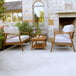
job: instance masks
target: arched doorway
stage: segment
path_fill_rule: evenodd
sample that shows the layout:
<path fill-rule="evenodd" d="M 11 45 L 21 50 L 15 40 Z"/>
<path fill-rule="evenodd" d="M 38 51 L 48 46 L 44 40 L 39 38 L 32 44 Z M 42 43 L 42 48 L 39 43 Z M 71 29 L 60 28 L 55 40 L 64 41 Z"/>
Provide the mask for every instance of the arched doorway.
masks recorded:
<path fill-rule="evenodd" d="M 36 1 L 33 5 L 33 14 L 34 24 L 38 27 L 39 25 L 40 28 L 44 27 L 44 3 L 41 1 Z"/>

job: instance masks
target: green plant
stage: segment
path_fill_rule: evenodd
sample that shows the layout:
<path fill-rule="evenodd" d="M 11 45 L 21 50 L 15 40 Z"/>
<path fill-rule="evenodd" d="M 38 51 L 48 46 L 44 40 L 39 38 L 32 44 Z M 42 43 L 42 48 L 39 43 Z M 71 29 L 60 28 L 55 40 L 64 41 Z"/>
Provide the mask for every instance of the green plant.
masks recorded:
<path fill-rule="evenodd" d="M 5 38 L 3 34 L 3 30 L 4 26 L 0 26 L 0 49 L 4 48 L 3 47 L 3 43 Z"/>
<path fill-rule="evenodd" d="M 0 49 L 4 48 L 3 47 L 3 43 L 5 38 L 1 33 L 0 36 Z"/>
<path fill-rule="evenodd" d="M 5 9 L 6 9 L 4 5 L 5 1 L 6 0 L 0 0 L 0 20 L 2 20 L 4 16 Z"/>
<path fill-rule="evenodd" d="M 14 26 L 17 26 L 22 34 L 22 32 L 28 32 L 31 36 L 33 29 L 31 28 L 33 27 L 28 24 L 30 23 L 24 22 L 22 23 L 18 23 Z"/>
<path fill-rule="evenodd" d="M 0 41 L 4 39 L 4 36 L 0 35 Z"/>
<path fill-rule="evenodd" d="M 36 28 L 35 36 L 36 35 L 40 35 L 41 33 L 41 32 L 40 28 Z"/>
<path fill-rule="evenodd" d="M 41 34 L 41 30 L 39 26 L 40 25 L 36 23 L 35 22 L 33 26 L 35 29 L 34 28 L 35 33 L 33 34 L 37 35 L 40 35 Z"/>

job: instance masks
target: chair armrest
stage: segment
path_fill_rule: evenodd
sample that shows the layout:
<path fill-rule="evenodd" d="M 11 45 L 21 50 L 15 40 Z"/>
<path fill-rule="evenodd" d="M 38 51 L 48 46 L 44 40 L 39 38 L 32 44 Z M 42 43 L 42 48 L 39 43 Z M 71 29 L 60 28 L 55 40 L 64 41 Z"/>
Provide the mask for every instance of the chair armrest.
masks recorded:
<path fill-rule="evenodd" d="M 55 31 L 54 34 L 54 38 L 55 40 L 55 36 L 59 34 L 69 34 L 71 39 L 73 39 L 74 33 L 75 32 L 67 32 L 59 31 Z"/>
<path fill-rule="evenodd" d="M 64 32 L 62 31 L 54 31 L 54 35 L 61 34 Z"/>
<path fill-rule="evenodd" d="M 6 36 L 5 40 L 6 42 L 7 36 L 8 35 L 16 35 L 9 38 L 7 39 L 14 38 L 16 36 L 18 36 L 21 43 L 21 39 L 20 34 L 12 33 L 5 33 L 5 38 Z"/>
<path fill-rule="evenodd" d="M 75 32 L 66 32 L 60 31 L 56 31 L 55 30 L 54 35 L 63 34 L 71 34 Z"/>

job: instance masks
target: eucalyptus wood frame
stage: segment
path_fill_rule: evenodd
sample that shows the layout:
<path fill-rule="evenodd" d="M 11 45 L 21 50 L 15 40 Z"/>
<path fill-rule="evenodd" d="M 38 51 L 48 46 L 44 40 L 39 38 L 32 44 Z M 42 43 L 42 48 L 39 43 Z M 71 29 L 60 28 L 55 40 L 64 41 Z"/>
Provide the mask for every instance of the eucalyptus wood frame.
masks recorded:
<path fill-rule="evenodd" d="M 9 33 L 4 33 L 5 37 L 4 46 L 5 48 L 5 45 L 21 45 L 22 51 L 24 51 L 23 47 L 23 43 L 30 40 L 29 39 L 29 38 L 22 41 L 21 40 L 21 36 L 20 38 L 21 34 Z M 7 36 L 8 35 L 16 35 L 10 38 L 12 38 L 17 37 L 15 36 L 19 37 L 19 41 L 21 42 L 14 42 L 8 43 L 6 42 Z"/>
<path fill-rule="evenodd" d="M 42 48 L 46 49 L 46 44 L 47 46 L 46 42 L 47 36 L 43 35 L 43 37 L 42 38 L 38 37 L 37 39 L 37 37 L 33 37 L 31 40 L 31 50 L 34 48 Z M 37 43 L 38 41 L 42 41 L 42 43 Z M 35 44 L 34 45 L 34 43 L 35 43 Z"/>
<path fill-rule="evenodd" d="M 52 48 L 51 46 L 51 51 L 52 53 L 53 46 L 56 45 L 65 45 L 73 47 L 74 52 L 75 52 L 75 48 L 73 42 L 74 32 L 67 32 L 59 31 L 55 31 L 54 34 L 54 38 L 51 38 Z M 59 34 L 69 34 L 70 36 L 71 43 L 63 43 L 55 42 L 55 38 L 57 34 L 58 35 Z"/>

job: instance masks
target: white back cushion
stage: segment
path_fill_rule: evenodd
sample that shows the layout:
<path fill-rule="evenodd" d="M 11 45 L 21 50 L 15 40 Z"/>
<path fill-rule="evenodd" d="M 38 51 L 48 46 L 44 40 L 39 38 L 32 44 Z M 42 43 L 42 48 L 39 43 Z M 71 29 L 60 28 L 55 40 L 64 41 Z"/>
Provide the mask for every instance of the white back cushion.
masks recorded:
<path fill-rule="evenodd" d="M 64 26 L 64 27 L 62 31 L 67 32 L 74 32 L 74 25 L 68 25 Z M 70 38 L 69 34 L 65 34 L 63 35 L 67 38 Z"/>
<path fill-rule="evenodd" d="M 73 32 L 74 30 L 74 25 L 66 25 L 65 27 L 64 25 L 63 31 L 66 32 Z"/>
<path fill-rule="evenodd" d="M 11 33 L 18 34 L 20 33 L 18 27 L 13 27 L 9 26 L 11 27 L 4 27 L 4 33 L 8 33 L 13 34 Z M 11 38 L 12 37 L 17 36 L 15 35 L 7 35 L 7 39 Z"/>
<path fill-rule="evenodd" d="M 19 34 L 20 33 L 18 27 L 4 27 L 4 33 L 12 33 Z"/>

